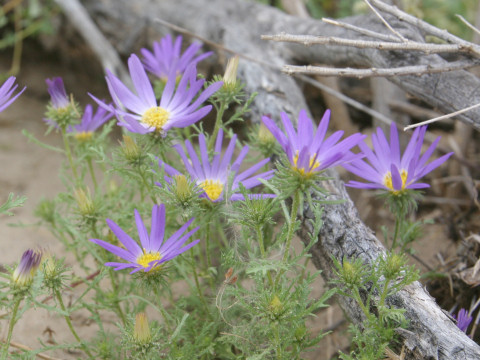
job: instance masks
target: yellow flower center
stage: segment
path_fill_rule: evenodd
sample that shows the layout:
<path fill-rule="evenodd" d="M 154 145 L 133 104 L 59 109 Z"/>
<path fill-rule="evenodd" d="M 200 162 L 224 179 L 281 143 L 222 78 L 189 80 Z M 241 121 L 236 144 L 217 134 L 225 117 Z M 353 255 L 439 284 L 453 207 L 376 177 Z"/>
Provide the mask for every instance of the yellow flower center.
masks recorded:
<path fill-rule="evenodd" d="M 161 260 L 162 256 L 159 252 L 146 252 L 144 248 L 144 251 L 142 255 L 137 258 L 137 263 L 145 268 L 149 267 L 150 262 L 157 260 Z M 149 271 L 155 270 L 161 268 L 157 265 L 156 265 Z"/>
<path fill-rule="evenodd" d="M 74 137 L 79 141 L 84 142 L 89 140 L 92 138 L 93 132 L 89 131 L 83 131 L 75 134 Z"/>
<path fill-rule="evenodd" d="M 217 200 L 220 196 L 223 190 L 223 185 L 220 181 L 214 180 L 204 180 L 204 181 L 199 184 L 199 185 L 204 191 L 211 200 L 213 201 Z"/>
<path fill-rule="evenodd" d="M 167 122 L 171 114 L 166 110 L 160 107 L 152 107 L 145 111 L 141 118 L 141 122 L 151 127 L 153 127 L 158 131 L 162 130 L 162 128 Z"/>
<path fill-rule="evenodd" d="M 295 170 L 296 170 L 302 175 L 308 175 L 312 173 L 313 169 L 317 168 L 321 164 L 317 161 L 315 161 L 316 157 L 317 154 L 315 152 L 311 157 L 309 163 L 309 168 L 310 170 L 305 174 L 305 169 L 303 168 L 298 168 L 297 165 L 299 154 L 299 152 L 297 151 L 293 159 L 294 166 Z"/>
<path fill-rule="evenodd" d="M 384 180 L 383 181 L 385 186 L 395 193 L 398 193 L 404 190 L 406 185 L 406 182 L 408 175 L 407 171 L 402 169 L 400 173 L 402 181 L 402 186 L 401 190 L 395 190 L 393 186 L 392 175 L 390 171 L 384 176 Z"/>

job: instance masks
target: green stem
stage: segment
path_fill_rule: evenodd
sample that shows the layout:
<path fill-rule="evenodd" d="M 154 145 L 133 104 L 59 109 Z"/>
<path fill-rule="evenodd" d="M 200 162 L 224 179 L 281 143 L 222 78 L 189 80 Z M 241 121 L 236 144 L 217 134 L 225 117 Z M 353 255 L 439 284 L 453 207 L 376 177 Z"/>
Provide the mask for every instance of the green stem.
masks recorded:
<path fill-rule="evenodd" d="M 110 279 L 111 279 L 112 288 L 116 298 L 114 302 L 114 305 L 121 320 L 124 326 L 125 324 L 126 326 L 126 318 L 120 305 L 117 299 L 118 299 L 117 294 L 118 296 L 118 285 L 115 276 L 111 267 L 109 267 L 108 270 Z"/>
<path fill-rule="evenodd" d="M 205 233 L 205 252 L 206 258 L 207 272 L 211 265 L 210 246 L 210 225 L 211 224 L 207 223 Z"/>
<path fill-rule="evenodd" d="M 397 217 L 395 221 L 395 226 L 394 233 L 392 241 L 392 245 L 390 249 L 392 252 L 396 246 L 396 242 L 398 235 L 399 230 L 401 222 L 403 221 L 401 217 Z"/>
<path fill-rule="evenodd" d="M 69 315 L 65 314 L 64 317 L 69 328 L 71 332 L 75 338 L 80 344 L 84 351 L 89 357 L 90 359 L 94 359 L 93 355 L 90 352 L 88 348 L 83 342 L 78 335 L 74 328 Z M 60 306 L 62 311 L 65 313 L 67 312 L 60 293 L 57 289 L 55 293 L 56 298 Z"/>
<path fill-rule="evenodd" d="M 211 256 L 210 251 L 211 253 L 210 244 L 210 236 L 211 234 L 210 223 L 207 223 L 206 227 L 205 236 L 205 244 L 206 272 L 208 277 L 209 285 L 213 292 L 215 288 L 213 280 L 210 273 L 209 269 L 212 267 Z"/>
<path fill-rule="evenodd" d="M 90 156 L 88 156 L 87 159 L 88 166 L 89 170 L 95 190 L 97 190 L 98 185 L 97 182 L 93 167 L 92 160 Z"/>
<path fill-rule="evenodd" d="M 365 315 L 368 319 L 370 317 L 370 313 L 369 311 L 364 304 L 360 295 L 359 291 L 357 287 L 355 287 L 354 290 L 354 298 L 357 302 Z"/>
<path fill-rule="evenodd" d="M 65 150 L 66 155 L 71 169 L 76 183 L 80 182 L 79 181 L 77 171 L 75 166 L 74 165 L 72 154 L 67 134 L 66 133 L 65 129 L 62 129 L 62 136 L 64 144 Z"/>
<path fill-rule="evenodd" d="M 214 147 L 219 130 L 222 123 L 223 114 L 228 107 L 227 103 L 223 102 L 222 102 L 220 106 L 220 108 L 217 112 L 216 120 L 213 132 L 208 145 L 208 151 L 212 151 Z"/>
<path fill-rule="evenodd" d="M 167 328 L 168 333 L 172 333 L 172 325 L 170 319 L 167 314 L 166 310 L 164 306 L 159 293 L 159 289 L 156 287 L 154 287 L 154 292 L 157 297 L 157 299 L 156 303 L 159 310 L 161 314 L 165 321 L 165 324 Z"/>
<path fill-rule="evenodd" d="M 203 304 L 205 308 L 205 313 L 209 316 L 207 317 L 212 318 L 208 305 L 201 289 L 198 277 L 197 271 L 195 266 L 196 262 L 195 258 L 194 253 L 193 251 L 190 251 L 191 256 L 193 273 L 194 277 L 195 285 L 199 295 L 200 299 Z"/>
<path fill-rule="evenodd" d="M 13 332 L 13 329 L 16 322 L 16 318 L 20 303 L 23 297 L 24 296 L 17 296 L 17 300 L 16 301 L 12 312 L 12 316 L 9 325 L 7 339 L 3 349 L 2 356 L 2 360 L 6 360 L 7 358 L 9 348 Z"/>
<path fill-rule="evenodd" d="M 387 278 L 384 285 L 384 288 L 381 295 L 379 303 L 380 306 L 384 306 L 385 302 L 388 292 L 388 286 L 390 282 L 390 279 Z"/>
<path fill-rule="evenodd" d="M 264 243 L 264 238 L 262 229 L 260 225 L 259 224 L 256 228 L 257 236 L 261 253 L 262 259 L 266 259 L 266 253 Z M 267 272 L 267 276 L 271 287 L 273 287 L 274 283 L 273 282 L 272 276 L 269 270 Z"/>
<path fill-rule="evenodd" d="M 279 360 L 283 359 L 283 353 L 281 344 L 279 331 L 278 326 L 274 326 L 275 332 L 276 350 L 276 355 Z"/>
<path fill-rule="evenodd" d="M 296 190 L 294 194 L 290 217 L 290 221 L 287 236 L 287 241 L 283 258 L 283 262 L 287 262 L 292 240 L 293 239 L 295 226 L 300 199 L 300 190 Z"/>
<path fill-rule="evenodd" d="M 139 167 L 138 170 L 139 173 L 142 180 L 143 185 L 144 185 L 148 195 L 154 204 L 156 204 L 156 199 L 151 195 L 150 191 L 151 187 L 148 183 L 145 176 L 145 172 L 143 168 Z M 143 190 L 142 193 L 143 194 Z M 141 196 L 143 197 L 143 195 Z"/>

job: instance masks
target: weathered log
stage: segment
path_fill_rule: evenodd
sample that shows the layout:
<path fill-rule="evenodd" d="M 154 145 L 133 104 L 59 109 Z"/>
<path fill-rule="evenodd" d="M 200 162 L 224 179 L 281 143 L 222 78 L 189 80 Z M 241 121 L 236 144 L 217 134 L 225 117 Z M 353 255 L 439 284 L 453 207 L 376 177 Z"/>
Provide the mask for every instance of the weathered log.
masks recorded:
<path fill-rule="evenodd" d="M 170 1 L 84 0 L 84 4 L 93 18 L 118 51 L 126 55 L 142 46 L 147 46 L 147 35 L 158 37 L 168 31 L 154 20 L 162 18 L 235 51 L 279 66 L 297 60 L 313 62 L 381 67 L 396 67 L 408 64 L 439 63 L 446 61 L 437 55 L 424 55 L 417 53 L 384 52 L 376 50 L 330 47 L 304 47 L 299 45 L 271 43 L 260 40 L 260 35 L 287 32 L 301 34 L 318 34 L 359 38 L 359 34 L 311 20 L 291 17 L 275 9 L 242 0 L 180 0 Z M 406 315 L 410 320 L 410 329 L 400 333 L 405 345 L 407 359 L 480 359 L 480 347 L 459 330 L 451 320 L 445 315 L 419 283 L 415 283 L 390 299 L 391 304 L 406 309 Z M 331 258 L 360 257 L 368 262 L 383 254 L 384 248 L 374 235 L 362 222 L 341 181 L 335 178 L 324 184 L 334 197 L 347 199 L 343 204 L 326 206 L 323 216 L 324 223 L 317 243 L 311 251 L 315 265 L 322 270 L 326 281 L 333 277 Z M 285 111 L 295 118 L 301 108 L 307 108 L 300 89 L 292 78 L 284 75 L 277 70 L 252 62 L 240 61 L 239 76 L 246 85 L 247 91 L 260 93 L 253 104 L 252 120 L 259 121 L 261 115 L 268 113 L 278 119 L 280 111 Z M 451 112 L 480 101 L 480 81 L 468 72 L 457 71 L 449 73 L 399 77 L 392 80 L 409 93 L 446 112 Z M 383 26 L 375 16 L 358 16 L 345 21 L 380 32 L 384 31 Z M 358 323 L 362 321 L 360 309 L 350 300 L 342 297 L 337 300 L 351 320 Z M 405 36 L 419 41 L 422 37 L 418 30 L 393 18 L 389 18 L 390 23 Z M 480 129 L 480 109 L 461 115 L 460 119 Z M 307 207 L 303 213 L 303 224 L 300 234 L 306 240 L 311 229 L 307 220 L 312 218 L 312 214 Z"/>

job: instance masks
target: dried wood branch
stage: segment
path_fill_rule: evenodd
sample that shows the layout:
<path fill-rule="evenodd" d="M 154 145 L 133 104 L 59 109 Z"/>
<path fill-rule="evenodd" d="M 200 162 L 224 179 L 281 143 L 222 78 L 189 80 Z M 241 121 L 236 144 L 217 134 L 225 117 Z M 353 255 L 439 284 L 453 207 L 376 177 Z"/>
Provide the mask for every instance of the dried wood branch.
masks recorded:
<path fill-rule="evenodd" d="M 393 28 L 377 10 L 372 6 L 368 0 L 364 0 L 364 1 L 368 6 L 375 14 L 384 24 L 393 34 L 398 37 L 401 41 L 406 42 L 408 41 L 405 37 Z"/>
<path fill-rule="evenodd" d="M 455 16 L 457 17 L 467 26 L 471 29 L 478 34 L 480 34 L 480 30 L 469 22 L 462 16 L 458 14 Z"/>
<path fill-rule="evenodd" d="M 328 24 L 329 24 L 337 26 L 360 33 L 369 37 L 376 38 L 380 39 L 384 41 L 396 42 L 400 42 L 401 40 L 397 37 L 376 32 L 353 25 L 332 19 L 328 18 L 322 18 L 322 21 Z"/>
<path fill-rule="evenodd" d="M 440 73 L 470 68 L 480 64 L 480 59 L 477 61 L 468 61 L 468 60 L 449 63 L 440 66 L 430 65 L 407 66 L 396 68 L 374 68 L 364 69 L 342 68 L 334 68 L 308 65 L 304 66 L 284 65 L 282 71 L 289 75 L 298 74 L 311 74 L 323 76 L 330 76 L 353 77 L 361 78 L 370 77 L 388 77 L 395 76 L 416 75 Z"/>
<path fill-rule="evenodd" d="M 281 42 L 290 42 L 302 44 L 306 46 L 317 45 L 325 45 L 348 46 L 360 48 L 368 48 L 382 50 L 394 50 L 399 51 L 403 50 L 408 51 L 419 51 L 427 54 L 442 53 L 460 53 L 462 52 L 480 55 L 480 51 L 474 49 L 474 44 L 443 44 L 423 43 L 414 41 L 402 42 L 385 42 L 338 38 L 338 37 L 319 36 L 307 35 L 299 35 L 287 34 L 268 35 L 262 35 L 260 39 Z"/>
<path fill-rule="evenodd" d="M 451 118 L 460 114 L 467 112 L 476 108 L 480 107 L 480 103 L 473 105 L 463 109 L 444 115 L 415 124 L 410 125 L 404 128 L 404 131 L 435 122 L 446 119 Z"/>

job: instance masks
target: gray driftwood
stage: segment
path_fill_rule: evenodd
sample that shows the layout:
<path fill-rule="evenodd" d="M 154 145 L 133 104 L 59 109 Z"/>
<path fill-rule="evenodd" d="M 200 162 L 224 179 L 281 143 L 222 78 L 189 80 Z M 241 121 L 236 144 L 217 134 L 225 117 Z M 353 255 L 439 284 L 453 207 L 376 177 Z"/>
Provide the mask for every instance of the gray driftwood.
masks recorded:
<path fill-rule="evenodd" d="M 142 46 L 149 46 L 149 42 L 169 31 L 154 20 L 160 18 L 175 24 L 237 52 L 268 63 L 279 66 L 296 61 L 308 63 L 316 62 L 337 65 L 380 67 L 394 67 L 418 64 L 436 64 L 446 61 L 437 55 L 425 55 L 413 52 L 383 52 L 375 50 L 334 47 L 311 47 L 262 41 L 259 35 L 285 32 L 299 34 L 317 34 L 355 38 L 359 38 L 359 34 L 313 20 L 296 18 L 271 8 L 241 0 L 177 0 L 173 1 L 147 0 L 83 0 L 86 8 L 99 27 L 120 53 L 127 55 Z M 402 331 L 401 335 L 405 345 L 406 359 L 480 359 L 480 347 L 459 330 L 451 320 L 445 315 L 419 283 L 415 283 L 393 298 L 391 304 L 404 307 L 411 322 L 410 331 Z M 326 206 L 323 218 L 324 224 L 318 242 L 312 251 L 314 264 L 323 271 L 323 275 L 327 281 L 333 277 L 331 257 L 360 257 L 368 262 L 384 253 L 384 248 L 374 235 L 362 222 L 341 181 L 336 179 L 325 183 L 334 196 L 346 199 L 345 204 Z M 247 90 L 260 93 L 254 103 L 252 119 L 258 122 L 261 115 L 268 113 L 277 118 L 282 110 L 295 117 L 299 110 L 306 107 L 300 87 L 293 79 L 272 68 L 252 62 L 241 61 L 238 74 L 247 85 Z M 392 80 L 404 90 L 445 112 L 452 112 L 480 101 L 480 80 L 464 70 L 449 73 L 399 77 Z M 374 15 L 350 18 L 345 21 L 380 32 L 387 31 Z M 408 38 L 421 41 L 421 35 L 417 30 L 389 16 L 390 24 Z M 338 298 L 340 304 L 351 320 L 358 323 L 362 321 L 361 310 L 346 298 Z M 458 117 L 463 121 L 480 129 L 480 108 Z M 303 210 L 303 225 L 300 234 L 305 240 L 310 229 L 307 221 L 312 215 L 308 208 Z"/>

